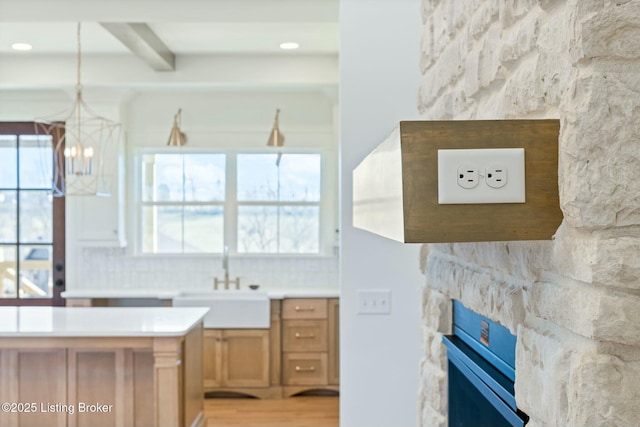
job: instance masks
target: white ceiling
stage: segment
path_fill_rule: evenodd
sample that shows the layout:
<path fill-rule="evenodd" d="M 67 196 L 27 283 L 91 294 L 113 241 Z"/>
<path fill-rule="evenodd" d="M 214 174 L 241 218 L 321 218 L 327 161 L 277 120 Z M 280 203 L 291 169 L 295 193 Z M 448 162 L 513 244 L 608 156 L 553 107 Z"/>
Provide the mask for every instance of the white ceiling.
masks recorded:
<path fill-rule="evenodd" d="M 273 23 L 269 22 L 249 23 L 244 22 L 230 23 L 174 22 L 176 23 L 148 23 L 156 34 L 176 55 L 187 54 L 283 54 L 338 54 L 338 22 L 309 23 L 299 22 Z M 0 22 L 0 54 L 17 54 L 10 46 L 16 42 L 27 42 L 33 46 L 33 50 L 23 55 L 74 54 L 77 49 L 77 22 L 49 22 L 27 23 Z M 83 53 L 126 53 L 128 49 L 103 27 L 94 22 L 82 23 L 81 35 L 82 49 Z M 294 41 L 300 44 L 300 48 L 294 52 L 279 49 L 280 42 Z"/>
<path fill-rule="evenodd" d="M 64 85 L 73 81 L 55 73 L 67 73 L 75 67 L 74 58 L 77 50 L 76 23 L 82 21 L 82 42 L 83 64 L 87 69 L 87 82 L 104 85 L 135 85 L 144 83 L 167 86 L 194 85 L 238 85 L 253 84 L 337 85 L 338 31 L 338 0 L 35 0 L 0 0 L 0 88 L 28 87 L 31 79 L 36 86 L 46 86 L 46 80 L 34 72 L 21 73 L 14 70 L 37 67 L 51 74 L 52 86 Z M 141 67 L 142 61 L 102 26 L 100 22 L 145 22 L 176 56 L 176 71 L 154 72 Z M 105 69 L 92 71 L 91 60 L 103 68 L 105 64 L 111 64 L 119 78 L 111 78 Z M 33 51 L 17 52 L 9 47 L 17 41 L 33 44 Z M 300 48 L 294 51 L 284 51 L 279 48 L 280 42 L 299 42 Z M 224 59 L 224 80 L 215 80 Z M 229 67 L 237 67 L 237 82 L 232 78 L 234 71 Z M 124 69 L 131 70 L 130 78 L 121 75 Z M 209 70 L 212 77 L 209 82 L 204 77 Z M 278 62 L 282 62 L 283 69 L 279 71 Z M 266 58 L 266 66 L 261 65 Z"/>

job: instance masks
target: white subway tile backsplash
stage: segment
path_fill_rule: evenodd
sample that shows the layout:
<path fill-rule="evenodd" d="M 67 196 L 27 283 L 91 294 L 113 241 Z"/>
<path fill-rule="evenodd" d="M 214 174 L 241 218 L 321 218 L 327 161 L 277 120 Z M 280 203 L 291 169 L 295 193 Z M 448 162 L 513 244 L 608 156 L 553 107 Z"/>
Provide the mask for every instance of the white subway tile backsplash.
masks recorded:
<path fill-rule="evenodd" d="M 193 257 L 183 256 L 133 257 L 126 255 L 125 249 L 117 248 L 83 248 L 82 253 L 82 264 L 78 269 L 78 280 L 72 289 L 125 289 L 129 288 L 148 289 L 198 289 L 212 289 L 214 277 L 223 278 L 224 274 L 220 257 Z M 338 288 L 338 259 L 334 257 L 319 257 L 315 258 L 297 257 L 253 257 L 244 256 L 229 258 L 229 278 L 239 277 L 243 288 L 252 283 L 258 284 L 264 289 L 291 289 Z"/>

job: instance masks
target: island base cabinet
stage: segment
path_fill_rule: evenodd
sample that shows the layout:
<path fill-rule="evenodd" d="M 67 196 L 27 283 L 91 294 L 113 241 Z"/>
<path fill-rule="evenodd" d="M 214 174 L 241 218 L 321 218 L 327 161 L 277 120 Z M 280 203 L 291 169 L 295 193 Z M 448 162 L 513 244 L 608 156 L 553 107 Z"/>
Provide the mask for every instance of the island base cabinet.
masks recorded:
<path fill-rule="evenodd" d="M 0 349 L 0 400 L 4 405 L 0 414 L 0 426 L 41 426 L 62 427 L 67 426 L 67 413 L 63 411 L 50 411 L 50 404 L 67 403 L 66 395 L 67 391 L 65 386 L 67 377 L 66 360 L 66 351 L 58 349 Z"/>
<path fill-rule="evenodd" d="M 0 401 L 16 405 L 14 412 L 11 407 L 0 410 L 0 425 L 16 427 L 50 426 L 63 427 L 132 427 L 167 426 L 204 427 L 202 388 L 202 328 L 196 328 L 184 337 L 135 338 L 13 339 L 3 341 L 0 346 Z"/>

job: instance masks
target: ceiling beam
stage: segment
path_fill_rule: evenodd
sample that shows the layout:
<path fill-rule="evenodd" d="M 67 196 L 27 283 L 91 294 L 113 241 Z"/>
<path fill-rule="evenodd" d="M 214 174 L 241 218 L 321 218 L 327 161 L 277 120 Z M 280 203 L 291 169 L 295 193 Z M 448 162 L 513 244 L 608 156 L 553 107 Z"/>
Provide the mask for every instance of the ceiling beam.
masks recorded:
<path fill-rule="evenodd" d="M 108 31 L 128 48 L 133 53 L 155 71 L 175 71 L 175 55 L 152 30 L 146 23 L 123 23 L 101 22 L 100 25 Z"/>

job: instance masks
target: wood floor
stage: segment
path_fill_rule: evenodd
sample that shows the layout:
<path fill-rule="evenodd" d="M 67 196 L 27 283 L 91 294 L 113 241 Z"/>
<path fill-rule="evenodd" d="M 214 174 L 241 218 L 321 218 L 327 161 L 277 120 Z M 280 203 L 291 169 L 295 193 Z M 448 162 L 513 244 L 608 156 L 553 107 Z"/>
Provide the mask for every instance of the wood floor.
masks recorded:
<path fill-rule="evenodd" d="M 252 427 L 335 427 L 339 426 L 339 397 L 333 396 L 301 396 L 288 398 L 268 400 L 270 399 L 226 398 L 205 399 L 204 408 L 204 414 L 207 420 L 206 427 L 229 427 L 233 426 Z"/>

